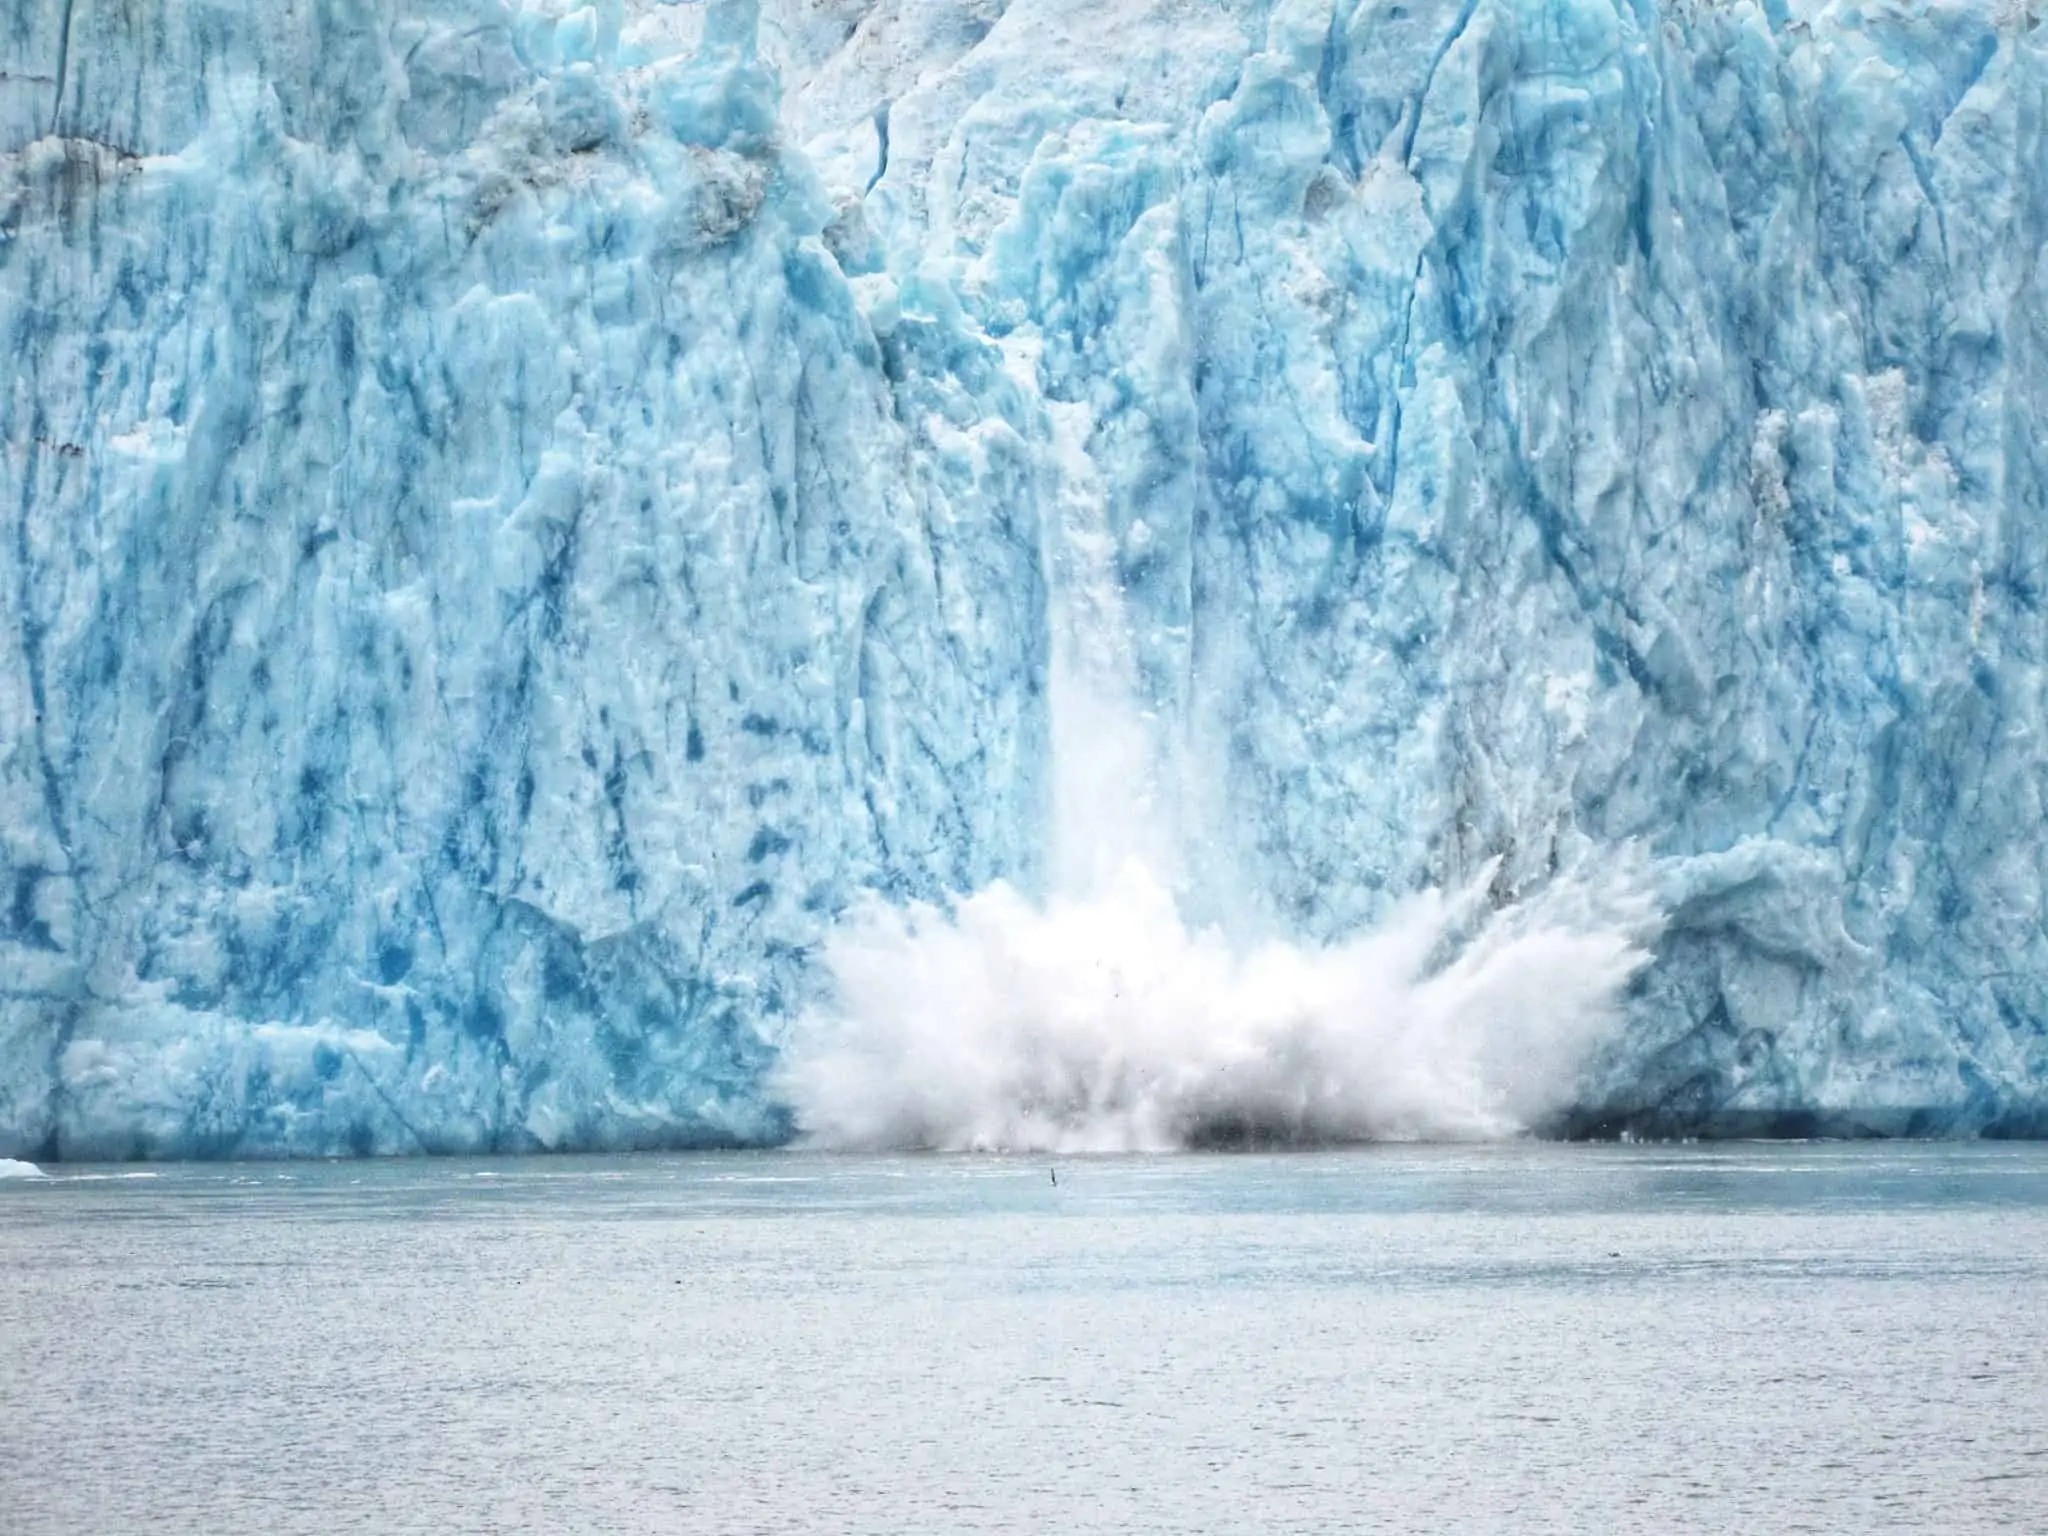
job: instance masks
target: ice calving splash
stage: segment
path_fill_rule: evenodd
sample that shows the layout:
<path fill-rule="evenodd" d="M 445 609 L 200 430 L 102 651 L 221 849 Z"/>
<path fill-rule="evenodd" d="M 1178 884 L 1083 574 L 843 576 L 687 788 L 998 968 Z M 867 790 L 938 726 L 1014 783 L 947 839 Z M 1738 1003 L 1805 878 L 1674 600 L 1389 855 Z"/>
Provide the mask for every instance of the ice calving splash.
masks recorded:
<path fill-rule="evenodd" d="M 1048 528 L 1053 894 L 1041 904 L 998 881 L 950 909 L 870 901 L 849 913 L 825 944 L 835 1005 L 806 1015 L 787 1048 L 774 1085 L 812 1144 L 841 1148 L 1075 1152 L 1157 1150 L 1216 1143 L 1488 1138 L 1518 1132 L 1566 1105 L 1587 1051 L 1616 1021 L 1620 990 L 1645 964 L 1658 916 L 1640 860 L 1625 854 L 1607 874 L 1559 877 L 1523 902 L 1494 903 L 1492 864 L 1458 890 L 1415 895 L 1372 931 L 1339 944 L 1238 943 L 1219 929 L 1190 926 L 1173 894 L 1202 765 L 1185 738 L 1162 741 L 1145 709 L 1106 495 L 1082 448 L 1093 427 L 1084 406 L 1049 405 L 1046 461 L 1061 494 Z M 1028 340 L 1011 339 L 1012 365 L 1027 376 L 1036 365 Z"/>
<path fill-rule="evenodd" d="M 1486 1139 L 1523 1130 L 1565 1106 L 1586 1053 L 1616 1022 L 1619 993 L 1647 960 L 1657 912 L 1641 878 L 1561 879 L 1527 900 L 1495 909 L 1487 900 L 1487 871 L 1460 891 L 1412 897 L 1371 933 L 1324 948 L 1277 942 L 1238 948 L 1215 931 L 1190 928 L 1164 885 L 1133 860 L 1096 891 L 1037 904 L 1000 883 L 961 901 L 956 908 L 865 906 L 836 931 L 826 951 L 837 1007 L 808 1017 L 781 1069 L 780 1088 L 812 1143 L 836 1148 L 1079 1152 L 1149 1150 L 1232 1143 L 1317 1143 L 1385 1139 Z"/>

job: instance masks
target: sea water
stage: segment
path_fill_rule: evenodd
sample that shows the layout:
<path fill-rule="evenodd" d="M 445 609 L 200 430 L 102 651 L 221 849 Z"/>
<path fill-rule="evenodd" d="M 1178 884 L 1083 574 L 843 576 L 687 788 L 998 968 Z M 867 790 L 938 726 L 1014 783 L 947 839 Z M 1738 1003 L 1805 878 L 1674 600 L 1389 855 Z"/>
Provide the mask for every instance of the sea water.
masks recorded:
<path fill-rule="evenodd" d="M 71 1168 L 0 1182 L 0 1527 L 9 1532 L 899 1531 L 2012 1530 L 2048 1528 L 2048 1148 L 1987 1145 L 1588 1147 L 1523 1144 L 1308 1154 L 1029 1159 L 758 1155 Z"/>

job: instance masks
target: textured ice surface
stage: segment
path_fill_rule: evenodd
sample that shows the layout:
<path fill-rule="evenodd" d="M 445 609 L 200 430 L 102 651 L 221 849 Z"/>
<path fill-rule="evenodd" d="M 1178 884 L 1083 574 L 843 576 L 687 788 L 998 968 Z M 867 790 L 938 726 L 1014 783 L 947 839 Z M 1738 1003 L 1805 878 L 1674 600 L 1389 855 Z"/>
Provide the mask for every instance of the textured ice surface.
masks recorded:
<path fill-rule="evenodd" d="M 816 947 L 858 892 L 938 903 L 1001 880 L 1043 891 L 1059 851 L 1047 685 L 1063 562 L 1110 573 L 1144 731 L 1134 767 L 1170 823 L 1188 919 L 1309 942 L 1352 938 L 1419 891 L 1461 888 L 1492 860 L 1503 898 L 1632 839 L 1653 857 L 1667 926 L 1620 1035 L 1591 1064 L 1564 1125 L 1652 1130 L 2015 1130 L 2048 1126 L 2042 671 L 2048 591 L 2048 72 L 2031 3 L 1720 3 L 1636 0 L 608 0 L 338 0 L 319 6 L 20 0 L 0 27 L 0 327 L 13 368 L 0 403 L 0 1150 L 52 1155 L 621 1146 L 777 1138 L 790 1120 L 763 1087 L 790 1024 L 820 986 Z"/>

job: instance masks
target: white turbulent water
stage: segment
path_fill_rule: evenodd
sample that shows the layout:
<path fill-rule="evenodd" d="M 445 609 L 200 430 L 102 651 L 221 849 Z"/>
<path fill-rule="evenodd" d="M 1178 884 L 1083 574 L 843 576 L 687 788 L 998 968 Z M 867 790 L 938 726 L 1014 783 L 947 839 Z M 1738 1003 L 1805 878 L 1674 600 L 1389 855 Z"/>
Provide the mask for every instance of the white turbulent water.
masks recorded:
<path fill-rule="evenodd" d="M 777 1081 L 813 1141 L 833 1147 L 1089 1151 L 1158 1149 L 1231 1140 L 1319 1141 L 1491 1137 L 1526 1128 L 1565 1105 L 1587 1050 L 1615 1025 L 1621 988 L 1646 963 L 1656 909 L 1638 884 L 1559 881 L 1526 903 L 1491 909 L 1484 879 L 1455 894 L 1425 893 L 1365 937 L 1322 948 L 1279 942 L 1239 948 L 1218 931 L 1190 928 L 1164 885 L 1136 860 L 1094 890 L 1037 904 L 998 884 L 946 911 L 869 905 L 833 935 L 826 950 L 838 1003 L 800 1028 Z"/>

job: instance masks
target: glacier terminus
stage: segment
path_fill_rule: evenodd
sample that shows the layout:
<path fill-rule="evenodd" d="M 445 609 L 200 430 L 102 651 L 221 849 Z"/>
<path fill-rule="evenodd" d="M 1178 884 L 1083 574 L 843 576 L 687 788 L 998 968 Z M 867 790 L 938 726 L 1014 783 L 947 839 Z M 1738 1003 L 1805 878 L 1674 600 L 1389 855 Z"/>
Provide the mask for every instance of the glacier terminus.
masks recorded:
<path fill-rule="evenodd" d="M 0 1158 L 507 1151 L 760 1144 L 1129 1145 L 1261 1135 L 2044 1135 L 2048 1125 L 2048 37 L 2034 0 L 326 0 L 17 0 L 0 29 L 0 1069 Z M 1248 1060 L 1309 1065 L 1224 1091 Z"/>

